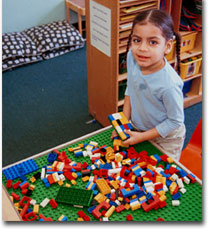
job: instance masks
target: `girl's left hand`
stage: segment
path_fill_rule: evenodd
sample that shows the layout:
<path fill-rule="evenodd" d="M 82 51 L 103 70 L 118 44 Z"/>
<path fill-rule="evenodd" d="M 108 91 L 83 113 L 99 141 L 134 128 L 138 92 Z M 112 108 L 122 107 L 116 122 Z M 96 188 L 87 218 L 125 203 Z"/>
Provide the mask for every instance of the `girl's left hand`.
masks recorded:
<path fill-rule="evenodd" d="M 123 131 L 131 137 L 129 139 L 124 141 L 124 145 L 125 144 L 133 145 L 141 142 L 144 141 L 142 134 L 142 133 L 129 130 L 127 130 Z"/>

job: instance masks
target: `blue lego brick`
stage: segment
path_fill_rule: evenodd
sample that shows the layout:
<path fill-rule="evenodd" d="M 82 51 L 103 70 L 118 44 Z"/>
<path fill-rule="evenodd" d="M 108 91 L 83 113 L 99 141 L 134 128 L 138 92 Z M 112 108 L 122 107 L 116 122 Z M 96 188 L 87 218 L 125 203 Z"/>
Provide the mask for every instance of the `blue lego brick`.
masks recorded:
<path fill-rule="evenodd" d="M 111 123 L 113 120 L 115 120 L 113 116 L 111 115 L 108 116 L 108 117 Z"/>
<path fill-rule="evenodd" d="M 160 156 L 157 155 L 159 154 L 153 154 L 154 158 L 158 161 L 156 162 L 160 162 L 161 160 Z"/>
<path fill-rule="evenodd" d="M 135 184 L 133 189 L 129 191 L 128 192 L 125 188 L 121 189 L 121 190 L 123 197 L 129 197 L 135 194 L 140 192 L 140 189 L 138 185 L 136 184 Z"/>
<path fill-rule="evenodd" d="M 57 153 L 52 152 L 48 154 L 47 161 L 50 163 L 54 163 L 52 162 L 56 161 L 57 157 L 58 157 Z"/>
<path fill-rule="evenodd" d="M 92 212 L 96 207 L 96 205 L 93 206 L 92 205 L 89 209 L 88 207 L 88 212 L 91 213 L 92 213 Z"/>
<path fill-rule="evenodd" d="M 20 177 L 20 176 L 28 174 L 34 171 L 38 170 L 38 166 L 37 165 L 33 159 L 32 159 L 25 161 L 21 163 L 8 168 L 3 170 L 3 173 L 8 181 L 9 179 L 13 180 Z M 20 173 L 21 171 L 21 175 Z"/>
<path fill-rule="evenodd" d="M 114 201 L 110 200 L 109 202 L 110 206 L 114 206 L 117 207 L 117 205 Z"/>
<path fill-rule="evenodd" d="M 174 200 L 178 200 L 181 196 L 181 195 L 178 191 L 176 194 L 172 195 L 172 199 Z"/>
<path fill-rule="evenodd" d="M 128 128 L 131 130 L 133 130 L 133 128 L 131 124 L 129 123 L 127 123 Z"/>

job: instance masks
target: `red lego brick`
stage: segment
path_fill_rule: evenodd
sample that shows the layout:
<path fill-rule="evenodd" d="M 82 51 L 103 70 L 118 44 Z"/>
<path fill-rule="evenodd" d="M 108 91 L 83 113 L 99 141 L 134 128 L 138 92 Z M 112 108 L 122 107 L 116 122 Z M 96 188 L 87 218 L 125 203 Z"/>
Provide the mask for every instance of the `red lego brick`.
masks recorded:
<path fill-rule="evenodd" d="M 37 215 L 32 211 L 30 212 L 29 213 L 24 215 L 24 220 L 27 221 L 32 221 L 37 219 Z M 28 218 L 33 217 L 30 219 Z"/>
<path fill-rule="evenodd" d="M 28 203 L 30 203 L 31 199 L 30 197 L 24 196 L 23 196 L 19 203 L 19 205 L 23 207 Z M 26 202 L 26 203 L 23 202 L 27 201 Z"/>
<path fill-rule="evenodd" d="M 160 201 L 158 197 L 159 196 L 154 195 L 156 196 L 153 196 L 153 201 L 149 204 L 148 204 L 145 202 L 141 203 L 143 204 L 141 205 L 145 212 L 147 212 L 159 205 Z"/>
<path fill-rule="evenodd" d="M 19 195 L 13 192 L 12 191 L 11 195 L 14 199 L 15 200 L 17 201 L 21 199 L 20 198 Z"/>
<path fill-rule="evenodd" d="M 118 213 L 124 210 L 125 210 L 125 206 L 123 204 L 119 205 L 118 207 L 116 207 L 115 211 Z"/>
<path fill-rule="evenodd" d="M 129 214 L 129 215 L 126 216 L 127 221 L 132 221 L 133 220 L 133 216 Z"/>
<path fill-rule="evenodd" d="M 20 183 L 21 185 L 21 181 L 17 181 L 19 182 L 14 183 L 12 186 L 15 191 L 19 186 Z"/>
<path fill-rule="evenodd" d="M 87 215 L 81 210 L 80 209 L 77 213 L 77 215 L 80 215 L 78 216 L 82 218 Z"/>
<path fill-rule="evenodd" d="M 102 214 L 101 215 L 100 209 L 102 209 L 102 208 L 106 210 L 108 210 L 110 208 L 110 204 L 105 201 L 103 201 L 92 211 L 92 215 L 96 218 L 99 219 L 100 218 Z"/>
<path fill-rule="evenodd" d="M 20 186 L 21 190 L 26 189 L 29 187 L 29 184 L 26 180 L 26 184 L 25 182 L 24 184 Z"/>
<path fill-rule="evenodd" d="M 89 166 L 87 162 L 84 162 L 81 166 L 82 169 L 85 169 Z"/>
<path fill-rule="evenodd" d="M 163 218 L 159 217 L 158 217 L 156 221 L 165 221 Z"/>
<path fill-rule="evenodd" d="M 12 180 L 7 180 L 6 186 L 7 188 L 11 188 L 12 184 Z"/>
<path fill-rule="evenodd" d="M 57 203 L 52 197 L 52 200 L 51 198 L 49 202 L 53 209 L 56 209 L 57 207 Z"/>

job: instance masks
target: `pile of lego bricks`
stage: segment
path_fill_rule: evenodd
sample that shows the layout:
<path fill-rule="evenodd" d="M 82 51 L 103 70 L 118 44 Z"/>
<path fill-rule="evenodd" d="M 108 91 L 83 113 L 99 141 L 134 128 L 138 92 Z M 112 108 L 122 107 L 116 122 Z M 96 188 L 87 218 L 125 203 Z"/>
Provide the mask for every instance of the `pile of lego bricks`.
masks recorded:
<path fill-rule="evenodd" d="M 108 142 L 108 138 L 111 130 L 108 130 L 103 141 L 104 134 L 89 139 L 89 142 L 84 142 L 59 150 L 54 150 L 47 155 L 34 160 L 40 166 L 34 168 L 35 172 L 31 171 L 24 178 L 22 173 L 18 178 L 3 178 L 3 182 L 12 198 L 15 206 L 20 213 L 21 218 L 26 221 L 38 220 L 41 221 L 85 221 L 94 220 L 106 221 L 110 220 L 115 221 L 137 220 L 142 221 L 146 220 L 149 221 L 163 220 L 168 221 L 181 221 L 202 220 L 202 188 L 196 183 L 193 175 L 187 173 L 173 163 L 173 160 L 165 155 L 160 155 L 160 152 L 147 142 L 137 146 L 137 151 L 134 147 L 126 148 L 116 147 L 118 139 L 114 140 L 114 147 L 111 147 L 110 143 L 100 145 L 93 140 L 97 139 L 103 143 Z M 191 210 L 186 218 L 179 214 L 188 209 L 189 205 Z M 22 172 L 20 165 L 15 165 Z M 194 201 L 192 196 L 197 196 Z M 3 171 L 4 175 L 7 176 L 4 170 Z M 164 218 L 159 218 L 162 214 Z M 186 200 L 184 203 L 184 196 Z"/>

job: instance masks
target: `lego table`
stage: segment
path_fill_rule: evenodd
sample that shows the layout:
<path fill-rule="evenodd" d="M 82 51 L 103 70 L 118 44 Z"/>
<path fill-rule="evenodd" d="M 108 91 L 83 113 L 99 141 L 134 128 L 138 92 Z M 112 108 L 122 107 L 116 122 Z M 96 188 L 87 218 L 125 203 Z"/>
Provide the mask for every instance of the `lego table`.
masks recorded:
<path fill-rule="evenodd" d="M 149 212 L 145 212 L 142 208 L 132 211 L 133 210 L 125 210 L 119 213 L 114 212 L 109 218 L 110 221 L 127 221 L 126 216 L 130 214 L 133 216 L 133 221 L 156 221 L 159 216 L 166 221 L 202 221 L 202 181 L 196 178 L 196 182 L 184 185 L 187 191 L 180 199 L 181 203 L 180 206 L 171 206 L 172 197 L 168 192 L 166 193 L 167 199 L 167 206 L 156 210 L 150 210 Z M 61 152 L 65 151 L 69 158 L 74 161 L 83 163 L 84 162 L 91 163 L 90 157 L 75 157 L 72 153 L 68 151 L 68 147 L 75 147 L 82 143 L 93 141 L 98 142 L 99 146 L 103 145 L 112 146 L 112 142 L 110 138 L 112 131 L 112 127 L 110 126 L 105 128 L 58 146 L 33 156 L 29 158 L 3 168 L 3 170 L 10 168 L 13 166 L 33 160 L 39 169 L 26 175 L 28 181 L 37 171 L 41 171 L 42 166 L 47 165 L 47 156 L 52 150 L 57 149 Z M 9 194 L 14 191 L 22 197 L 21 191 L 15 191 L 11 188 L 7 189 L 6 184 L 7 180 L 4 174 L 2 174 L 2 197 L 3 221 L 21 221 L 21 217 L 10 199 Z M 50 205 L 43 208 L 40 207 L 40 212 L 45 216 L 57 221 L 61 215 L 65 215 L 68 219 L 68 221 L 76 221 L 78 217 L 77 213 L 81 208 L 74 207 L 68 204 L 61 204 L 59 203 L 57 208 L 53 209 Z M 58 193 L 60 187 L 58 184 L 54 184 L 47 188 L 44 185 L 41 180 L 37 180 L 34 184 L 36 188 L 30 198 L 37 200 L 37 204 L 40 204 L 46 197 L 50 199 L 53 198 L 55 199 Z M 163 150 L 159 146 L 147 141 L 133 147 L 137 150 L 135 151 L 140 152 L 144 150 L 148 152 L 148 155 L 156 154 L 161 155 L 163 154 Z M 84 189 L 87 183 L 78 178 L 75 188 L 79 188 Z M 87 212 L 89 207 L 85 207 L 81 209 L 89 216 L 91 221 L 97 221 L 97 219 Z M 185 172 L 190 173 L 190 171 L 178 162 L 174 162 L 178 167 L 182 168 Z M 12 181 L 14 183 L 21 179 L 16 179 Z"/>

